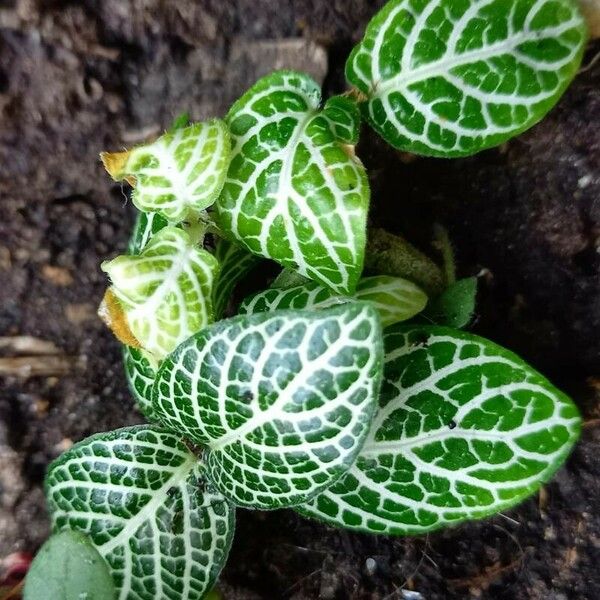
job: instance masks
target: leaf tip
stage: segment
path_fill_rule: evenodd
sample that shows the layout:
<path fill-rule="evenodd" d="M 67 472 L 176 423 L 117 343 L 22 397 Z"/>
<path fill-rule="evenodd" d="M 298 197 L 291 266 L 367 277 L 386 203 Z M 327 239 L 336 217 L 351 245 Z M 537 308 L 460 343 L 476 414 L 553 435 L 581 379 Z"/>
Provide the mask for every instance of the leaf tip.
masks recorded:
<path fill-rule="evenodd" d="M 117 339 L 128 346 L 136 348 L 141 348 L 141 344 L 133 334 L 127 321 L 125 313 L 117 297 L 114 293 L 111 288 L 108 288 L 98 309 L 98 315 L 102 320 L 111 330 Z"/>
<path fill-rule="evenodd" d="M 126 180 L 130 185 L 135 186 L 135 177 L 126 175 L 125 169 L 131 153 L 131 151 L 124 151 L 120 152 L 100 152 L 100 159 L 104 167 L 111 177 L 116 181 Z"/>

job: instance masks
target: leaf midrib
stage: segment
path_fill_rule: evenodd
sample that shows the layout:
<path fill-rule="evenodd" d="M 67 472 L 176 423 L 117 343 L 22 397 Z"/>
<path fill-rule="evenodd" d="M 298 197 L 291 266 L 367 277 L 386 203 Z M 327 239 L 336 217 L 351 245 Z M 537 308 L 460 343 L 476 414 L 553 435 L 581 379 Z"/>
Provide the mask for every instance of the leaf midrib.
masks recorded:
<path fill-rule="evenodd" d="M 375 97 L 389 93 L 395 88 L 407 87 L 422 80 L 438 76 L 443 76 L 446 71 L 476 61 L 486 60 L 502 53 L 513 50 L 519 45 L 527 41 L 545 39 L 535 35 L 543 32 L 545 37 L 549 37 L 549 34 L 558 36 L 581 25 L 579 20 L 571 20 L 559 26 L 545 29 L 538 32 L 532 31 L 522 32 L 498 43 L 490 45 L 485 50 L 479 49 L 463 53 L 450 58 L 445 56 L 441 59 L 427 64 L 407 72 L 401 72 L 391 78 L 372 82 L 368 93 L 371 100 Z"/>
<path fill-rule="evenodd" d="M 185 480 L 196 465 L 199 460 L 195 457 L 190 455 L 178 468 L 176 472 L 170 477 L 166 481 L 153 495 L 152 499 L 133 517 L 129 520 L 127 524 L 115 537 L 98 547 L 99 552 L 105 557 L 115 550 L 118 546 L 122 545 L 136 533 L 139 528 L 151 515 L 155 513 L 168 496 L 168 490 L 173 487 L 177 487 L 181 482 Z M 131 491 L 135 491 L 134 487 Z"/>

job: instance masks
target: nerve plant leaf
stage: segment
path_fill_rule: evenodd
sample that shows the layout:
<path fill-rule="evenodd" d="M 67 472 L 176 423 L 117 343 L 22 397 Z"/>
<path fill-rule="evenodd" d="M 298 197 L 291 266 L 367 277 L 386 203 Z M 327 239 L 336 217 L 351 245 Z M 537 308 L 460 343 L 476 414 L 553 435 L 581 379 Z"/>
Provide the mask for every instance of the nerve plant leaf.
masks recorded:
<path fill-rule="evenodd" d="M 23 592 L 23 600 L 116 600 L 116 591 L 107 564 L 86 535 L 73 531 L 65 531 L 50 537 L 41 548 L 32 563 L 27 575 Z"/>
<path fill-rule="evenodd" d="M 448 328 L 431 326 L 413 327 L 405 325 L 390 328 L 385 335 L 386 360 L 380 406 L 367 440 L 355 464 L 344 477 L 300 509 L 301 513 L 347 528 L 398 535 L 423 533 L 466 520 L 482 518 L 515 505 L 540 487 L 562 464 L 578 437 L 580 426 L 579 412 L 568 398 L 514 354 L 482 338 Z"/>
<path fill-rule="evenodd" d="M 234 525 L 234 510 L 221 495 L 208 487 L 203 477 L 202 464 L 180 440 L 180 436 L 148 426 L 139 426 L 96 435 L 77 444 L 51 464 L 46 481 L 47 498 L 55 531 L 70 529 L 86 533 L 107 562 L 118 591 L 118 600 L 201 599 L 212 586 L 226 559 L 232 540 Z"/>
<path fill-rule="evenodd" d="M 127 250 L 128 254 L 133 255 L 140 254 L 151 238 L 159 231 L 169 225 L 168 221 L 158 213 L 152 213 L 138 212 L 133 231 L 128 244 Z"/>
<path fill-rule="evenodd" d="M 215 256 L 219 263 L 220 267 L 219 274 L 213 289 L 213 299 L 215 318 L 217 320 L 223 317 L 226 309 L 236 285 L 260 262 L 260 258 L 250 253 L 244 248 L 221 238 L 216 245 Z"/>
<path fill-rule="evenodd" d="M 365 96 L 364 112 L 372 126 L 389 143 L 405 151 L 434 156 L 448 157 L 468 155 L 503 142 L 538 122 L 556 102 L 576 73 L 582 56 L 586 36 L 583 18 L 572 0 L 425 0 L 421 2 L 392 0 L 373 18 L 361 43 L 354 49 L 346 64 L 346 76 Z"/>
<path fill-rule="evenodd" d="M 112 290 L 122 306 L 132 333 L 146 352 L 158 362 L 182 341 L 213 321 L 212 294 L 213 283 L 218 271 L 218 262 L 212 254 L 195 246 L 186 231 L 170 226 L 155 234 L 138 256 L 120 256 L 111 261 L 103 263 L 102 268 L 111 278 L 113 285 Z"/>
<path fill-rule="evenodd" d="M 156 370 L 140 349 L 124 345 L 123 348 L 123 360 L 127 382 L 130 390 L 140 411 L 149 421 L 156 422 L 158 421 L 152 407 L 152 388 L 156 375 Z"/>
<path fill-rule="evenodd" d="M 154 388 L 154 409 L 164 426 L 209 449 L 205 457 L 207 475 L 225 496 L 242 506 L 270 509 L 301 503 L 337 479 L 350 467 L 367 433 L 377 403 L 382 367 L 381 327 L 376 311 L 366 303 L 351 303 L 325 311 L 282 311 L 234 317 L 206 328 L 182 344 L 161 365 Z"/>
<path fill-rule="evenodd" d="M 215 205 L 217 221 L 223 231 L 228 233 L 253 253 L 272 259 L 343 294 L 353 293 L 362 270 L 366 237 L 365 231 L 369 197 L 368 181 L 363 167 L 352 151 L 358 135 L 359 115 L 355 104 L 347 98 L 333 98 L 319 111 L 321 96 L 319 86 L 305 74 L 291 72 L 277 72 L 258 81 L 231 109 L 227 117 L 233 141 L 232 157 L 222 194 Z"/>
<path fill-rule="evenodd" d="M 204 210 L 212 204 L 220 193 L 229 162 L 230 148 L 229 134 L 226 125 L 217 119 L 203 123 L 196 123 L 187 127 L 172 129 L 150 144 L 137 147 L 130 151 L 117 153 L 102 153 L 101 158 L 109 174 L 117 181 L 125 179 L 134 185 L 133 202 L 138 209 L 145 212 L 159 212 L 171 222 L 177 223 L 186 219 L 189 213 Z"/>
<path fill-rule="evenodd" d="M 418 286 L 402 278 L 385 276 L 375 276 L 361 279 L 358 284 L 353 299 L 368 302 L 378 311 L 383 327 L 409 319 L 422 311 L 427 303 L 427 296 Z M 287 288 L 272 288 L 259 293 L 245 300 L 240 307 L 240 314 L 248 314 L 285 309 L 325 308 L 351 301 L 349 297 L 337 295 L 329 289 L 315 282 L 309 282 L 303 285 Z"/>

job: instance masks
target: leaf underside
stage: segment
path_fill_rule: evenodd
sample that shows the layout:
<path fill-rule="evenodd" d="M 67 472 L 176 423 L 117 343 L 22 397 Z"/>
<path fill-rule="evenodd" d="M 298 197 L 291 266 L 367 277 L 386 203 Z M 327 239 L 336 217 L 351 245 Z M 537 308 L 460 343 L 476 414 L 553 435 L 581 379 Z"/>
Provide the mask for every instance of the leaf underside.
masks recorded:
<path fill-rule="evenodd" d="M 231 109 L 227 117 L 233 141 L 232 157 L 222 194 L 215 205 L 217 223 L 253 253 L 272 259 L 343 294 L 352 293 L 361 274 L 364 258 L 366 220 L 369 201 L 368 181 L 363 166 L 350 149 L 358 140 L 359 112 L 351 100 L 339 97 L 329 100 L 323 110 L 319 110 L 321 96 L 319 86 L 305 74 L 283 71 L 274 73 L 258 81 Z"/>
<path fill-rule="evenodd" d="M 531 494 L 547 481 L 563 462 L 578 437 L 580 420 L 577 409 L 569 399 L 514 354 L 482 338 L 444 327 L 407 325 L 389 328 L 385 335 L 386 360 L 380 406 L 367 440 L 355 464 L 342 479 L 299 509 L 301 513 L 343 527 L 371 532 L 402 535 L 424 533 L 466 520 L 482 518 L 513 506 Z"/>
<path fill-rule="evenodd" d="M 538 122 L 556 102 L 576 73 L 583 53 L 586 36 L 583 18 L 572 0 L 410 0 L 392 0 L 373 18 L 361 43 L 354 49 L 346 65 L 346 76 L 367 98 L 363 108 L 368 120 L 384 139 L 399 149 L 425 155 L 448 157 L 468 155 L 503 142 Z"/>
<path fill-rule="evenodd" d="M 378 310 L 383 327 L 409 319 L 422 311 L 427 302 L 427 296 L 418 286 L 402 278 L 387 276 L 365 277 L 359 281 L 353 299 L 368 302 Z M 305 284 L 288 288 L 272 288 L 259 293 L 245 300 L 240 307 L 240 314 L 249 314 L 286 309 L 301 310 L 311 308 L 326 308 L 348 302 L 351 298 L 338 295 L 327 288 L 315 282 L 309 282 Z"/>
<path fill-rule="evenodd" d="M 232 501 L 243 506 L 270 509 L 302 503 L 341 476 L 351 465 L 366 435 L 376 404 L 380 382 L 382 354 L 380 325 L 376 312 L 366 303 L 354 303 L 323 311 L 282 311 L 235 317 L 205 329 L 181 345 L 161 366 L 154 389 L 154 409 L 164 426 L 209 449 L 205 455 L 207 474 L 218 489 Z"/>
<path fill-rule="evenodd" d="M 164 600 L 201 599 L 212 586 L 226 559 L 232 540 L 234 524 L 234 511 L 220 494 L 207 488 L 198 459 L 184 446 L 177 435 L 148 426 L 139 426 L 96 435 L 74 446 L 51 465 L 46 480 L 47 498 L 55 532 L 70 529 L 86 533 L 107 562 L 119 593 L 118 600 Z"/>

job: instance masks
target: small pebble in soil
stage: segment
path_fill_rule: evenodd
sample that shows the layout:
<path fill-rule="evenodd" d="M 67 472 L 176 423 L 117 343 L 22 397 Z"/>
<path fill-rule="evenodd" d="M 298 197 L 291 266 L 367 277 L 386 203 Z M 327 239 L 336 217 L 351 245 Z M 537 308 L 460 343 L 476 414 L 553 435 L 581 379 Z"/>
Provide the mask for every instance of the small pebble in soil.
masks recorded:
<path fill-rule="evenodd" d="M 424 598 L 422 594 L 416 591 L 405 590 L 401 590 L 401 597 L 405 600 L 424 600 Z"/>
<path fill-rule="evenodd" d="M 370 576 L 374 575 L 377 569 L 377 565 L 376 561 L 372 558 L 371 557 L 366 559 L 365 564 L 365 569 L 368 575 Z"/>

